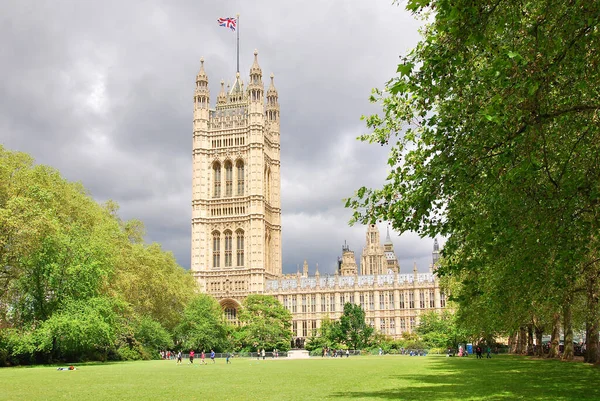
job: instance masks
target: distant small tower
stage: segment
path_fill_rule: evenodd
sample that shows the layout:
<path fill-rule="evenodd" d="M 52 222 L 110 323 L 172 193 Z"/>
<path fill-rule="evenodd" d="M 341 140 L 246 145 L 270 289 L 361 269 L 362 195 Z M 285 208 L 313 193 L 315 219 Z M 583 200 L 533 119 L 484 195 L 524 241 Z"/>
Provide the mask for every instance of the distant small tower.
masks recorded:
<path fill-rule="evenodd" d="M 302 276 L 304 277 L 308 277 L 308 264 L 306 260 L 305 259 L 303 265 L 303 269 Z"/>
<path fill-rule="evenodd" d="M 400 268 L 398 260 L 395 254 L 393 244 L 391 240 L 389 231 L 389 227 L 388 225 L 386 239 L 384 243 L 384 250 L 385 258 L 387 263 L 386 270 L 382 273 L 389 273 L 391 272 L 396 273 L 400 273 Z"/>
<path fill-rule="evenodd" d="M 434 241 L 432 256 L 432 261 L 434 269 L 438 264 L 440 257 L 439 244 L 437 238 L 435 238 Z"/>
<path fill-rule="evenodd" d="M 370 224 L 367 228 L 366 239 L 366 243 L 361 256 L 361 261 L 360 270 L 362 275 L 376 275 L 387 274 L 388 270 L 388 263 L 386 259 L 386 248 L 380 244 L 380 236 L 378 228 L 375 224 Z M 389 240 L 388 248 L 392 254 L 393 252 L 393 245 L 391 245 L 391 240 Z"/>
<path fill-rule="evenodd" d="M 354 253 L 345 242 L 342 248 L 342 254 L 340 266 L 339 271 L 342 276 L 351 276 L 357 274 L 357 266 Z"/>

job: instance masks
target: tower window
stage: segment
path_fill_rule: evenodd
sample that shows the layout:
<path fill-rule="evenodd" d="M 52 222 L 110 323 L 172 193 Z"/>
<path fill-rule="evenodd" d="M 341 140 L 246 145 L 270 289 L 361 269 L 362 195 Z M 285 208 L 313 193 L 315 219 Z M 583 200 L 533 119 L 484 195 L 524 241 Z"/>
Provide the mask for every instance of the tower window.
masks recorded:
<path fill-rule="evenodd" d="M 220 266 L 220 233 L 216 231 L 213 234 L 213 268 L 219 268 Z"/>
<path fill-rule="evenodd" d="M 238 160 L 236 164 L 237 172 L 237 195 L 239 196 L 243 196 L 244 194 L 244 165 L 243 161 L 239 160 Z"/>
<path fill-rule="evenodd" d="M 221 167 L 220 163 L 216 162 L 213 166 L 213 177 L 214 185 L 213 196 L 218 199 L 221 195 Z"/>
<path fill-rule="evenodd" d="M 240 230 L 236 232 L 237 238 L 237 266 L 244 266 L 244 231 Z"/>
<path fill-rule="evenodd" d="M 231 231 L 227 231 L 223 234 L 225 234 L 225 267 L 231 267 L 232 265 L 232 235 Z"/>
<path fill-rule="evenodd" d="M 233 193 L 232 187 L 233 183 L 233 167 L 231 163 L 232 162 L 226 162 L 225 165 L 225 177 L 226 191 L 225 196 L 227 197 L 231 197 Z"/>

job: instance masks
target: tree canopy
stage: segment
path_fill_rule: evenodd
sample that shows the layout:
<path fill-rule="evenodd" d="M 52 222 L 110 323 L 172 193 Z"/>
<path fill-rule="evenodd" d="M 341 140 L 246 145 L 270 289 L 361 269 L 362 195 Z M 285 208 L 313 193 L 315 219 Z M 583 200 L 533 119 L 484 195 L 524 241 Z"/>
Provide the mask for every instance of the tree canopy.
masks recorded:
<path fill-rule="evenodd" d="M 374 328 L 367 324 L 365 320 L 365 313 L 360 306 L 352 303 L 345 303 L 343 313 L 339 320 L 334 325 L 333 332 L 338 338 L 338 342 L 352 349 L 361 349 L 369 344 L 370 339 L 374 332 Z"/>
<path fill-rule="evenodd" d="M 217 351 L 223 351 L 228 348 L 227 339 L 228 329 L 219 303 L 211 296 L 204 294 L 200 294 L 195 297 L 187 306 L 183 314 L 183 317 L 176 329 L 177 337 L 184 349 L 205 350 L 207 351 L 213 349 Z"/>
<path fill-rule="evenodd" d="M 158 355 L 156 347 L 172 344 L 168 332 L 178 324 L 185 306 L 197 289 L 192 277 L 177 264 L 172 254 L 161 250 L 160 245 L 143 243 L 143 224 L 138 221 L 124 222 L 117 215 L 118 205 L 112 201 L 102 204 L 96 203 L 82 185 L 64 180 L 57 171 L 47 166 L 36 164 L 28 154 L 8 151 L 0 145 L 0 364 L 40 362 L 55 360 L 101 359 L 116 357 L 138 358 Z"/>
<path fill-rule="evenodd" d="M 535 0 L 524 3 L 506 0 L 468 1 L 407 1 L 407 9 L 428 19 L 419 44 L 400 60 L 397 77 L 390 80 L 383 90 L 374 90 L 371 100 L 382 105 L 383 113 L 365 118 L 372 131 L 360 139 L 391 146 L 387 182 L 379 189 L 360 188 L 346 204 L 355 210 L 353 221 L 370 222 L 379 219 L 389 220 L 397 231 L 414 231 L 423 236 L 447 236 L 443 255 L 445 260 L 438 273 L 454 279 L 452 296 L 458 303 L 460 313 L 477 304 L 490 329 L 510 335 L 530 330 L 547 331 L 562 320 L 567 358 L 572 356 L 573 311 L 582 310 L 588 342 L 588 361 L 598 361 L 598 307 L 600 195 L 600 115 L 600 3 L 586 0 Z M 490 315 L 499 324 L 489 325 Z"/>
<path fill-rule="evenodd" d="M 239 314 L 239 320 L 241 324 L 239 338 L 244 347 L 248 349 L 271 349 L 276 348 L 280 350 L 289 350 L 292 337 L 291 326 L 292 317 L 290 312 L 275 298 L 271 296 L 254 294 L 244 299 L 242 308 Z"/>

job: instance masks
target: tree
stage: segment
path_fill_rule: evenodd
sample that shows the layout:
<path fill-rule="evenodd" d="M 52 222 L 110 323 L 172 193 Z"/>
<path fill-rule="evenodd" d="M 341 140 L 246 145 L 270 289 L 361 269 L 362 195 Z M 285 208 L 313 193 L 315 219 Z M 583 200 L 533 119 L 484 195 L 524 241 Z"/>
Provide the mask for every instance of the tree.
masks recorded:
<path fill-rule="evenodd" d="M 452 313 L 447 310 L 441 313 L 431 312 L 422 314 L 419 318 L 419 324 L 416 329 L 416 333 L 420 335 L 425 344 L 430 347 L 443 348 L 451 347 L 457 349 L 459 344 L 466 343 L 469 337 L 466 331 L 459 328 Z"/>
<path fill-rule="evenodd" d="M 70 302 L 61 310 L 55 313 L 48 319 L 43 322 L 37 331 L 36 336 L 39 342 L 37 347 L 42 352 L 50 354 L 50 361 L 56 360 L 76 361 L 99 358 L 106 360 L 109 349 L 114 345 L 120 330 L 121 324 L 116 310 L 117 306 L 113 301 L 105 298 L 92 298 L 87 300 Z"/>
<path fill-rule="evenodd" d="M 191 274 L 178 265 L 173 254 L 162 250 L 159 244 L 154 243 L 150 245 L 139 243 L 123 244 L 125 248 L 115 273 L 115 277 L 110 286 L 109 291 L 113 296 L 119 297 L 131 304 L 137 315 L 150 317 L 158 322 L 168 330 L 173 330 L 182 317 L 184 309 L 190 300 L 197 292 L 197 286 Z M 129 233 L 128 238 L 133 234 Z"/>
<path fill-rule="evenodd" d="M 146 349 L 150 355 L 159 355 L 159 351 L 164 350 L 170 350 L 173 346 L 173 340 L 170 333 L 158 322 L 148 317 L 142 317 L 136 324 L 134 334 L 135 337 L 142 345 Z"/>
<path fill-rule="evenodd" d="M 365 313 L 359 305 L 349 303 L 345 303 L 343 313 L 336 325 L 337 326 L 334 330 L 338 337 L 339 342 L 344 344 L 353 349 L 360 349 L 367 346 L 374 331 L 373 327 L 369 326 L 365 321 Z"/>
<path fill-rule="evenodd" d="M 107 358 L 139 359 L 157 355 L 153 349 L 170 345 L 169 332 L 179 322 L 185 306 L 194 294 L 196 287 L 190 274 L 177 265 L 171 253 L 162 251 L 158 244 L 144 245 L 143 240 L 143 224 L 138 221 L 123 222 L 117 215 L 118 205 L 110 200 L 101 206 L 94 200 L 81 184 L 68 182 L 55 170 L 45 165 L 36 165 L 31 157 L 23 153 L 7 151 L 0 145 L 0 358 L 12 363 L 45 362 L 56 359 Z"/>
<path fill-rule="evenodd" d="M 25 154 L 6 151 L 0 146 L 0 273 L 0 307 L 8 325 L 35 324 L 48 318 L 72 299 L 82 300 L 99 296 L 112 275 L 117 252 L 115 238 L 121 237 L 119 225 L 104 208 L 94 202 L 81 185 L 67 182 L 58 172 L 46 166 L 33 164 L 33 160 Z"/>
<path fill-rule="evenodd" d="M 383 114 L 365 119 L 374 132 L 360 139 L 384 145 L 392 141 L 389 178 L 381 189 L 360 188 L 347 205 L 355 209 L 354 221 L 390 220 L 397 231 L 415 231 L 424 236 L 444 235 L 448 238 L 443 253 L 447 263 L 438 272 L 463 281 L 456 296 L 460 308 L 467 309 L 484 295 L 483 285 L 501 295 L 522 288 L 520 304 L 487 297 L 492 309 L 514 315 L 516 319 L 499 319 L 506 323 L 504 330 L 518 330 L 530 323 L 540 303 L 562 316 L 567 347 L 572 334 L 575 293 L 586 292 L 586 323 L 589 330 L 592 361 L 597 360 L 598 314 L 599 266 L 597 233 L 600 226 L 600 158 L 600 102 L 600 55 L 596 50 L 600 44 L 600 3 L 585 1 L 538 0 L 522 3 L 505 0 L 472 1 L 412 0 L 407 3 L 408 10 L 434 17 L 423 31 L 423 39 L 398 65 L 399 76 L 389 81 L 384 91 L 375 89 L 372 100 L 383 105 Z M 499 277 L 510 277 L 510 288 Z M 572 355 L 566 347 L 565 357 Z"/>
<path fill-rule="evenodd" d="M 280 350 L 288 350 L 292 339 L 291 324 L 292 317 L 290 312 L 275 298 L 270 295 L 249 295 L 243 302 L 242 308 L 239 315 L 241 337 L 245 347 L 249 349 L 258 349 L 262 348 L 271 349 L 276 348 Z"/>
<path fill-rule="evenodd" d="M 220 351 L 227 349 L 227 341 L 226 343 L 228 329 L 219 303 L 212 297 L 206 294 L 199 294 L 189 302 L 183 313 L 183 318 L 175 330 L 177 340 L 184 349 L 207 350 L 213 349 Z"/>
<path fill-rule="evenodd" d="M 311 333 L 311 337 L 307 341 L 305 348 L 310 351 L 320 348 L 326 348 L 330 347 L 337 348 L 337 344 L 336 342 L 340 336 L 338 333 L 340 327 L 337 325 L 326 316 L 321 320 L 321 324 L 319 329 L 315 333 Z"/>

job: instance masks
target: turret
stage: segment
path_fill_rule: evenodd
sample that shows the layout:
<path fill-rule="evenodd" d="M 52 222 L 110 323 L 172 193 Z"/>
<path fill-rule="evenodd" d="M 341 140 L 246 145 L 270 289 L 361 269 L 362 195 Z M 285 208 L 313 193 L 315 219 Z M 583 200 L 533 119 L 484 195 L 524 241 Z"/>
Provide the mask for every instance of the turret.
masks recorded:
<path fill-rule="evenodd" d="M 439 261 L 440 257 L 439 244 L 437 238 L 435 238 L 434 241 L 432 256 L 432 257 L 433 266 L 434 270 Z"/>
<path fill-rule="evenodd" d="M 308 264 L 306 260 L 304 260 L 303 267 L 303 271 L 302 276 L 304 277 L 308 277 Z"/>
<path fill-rule="evenodd" d="M 342 248 L 342 254 L 341 261 L 339 270 L 342 276 L 351 276 L 357 274 L 357 266 L 354 254 L 354 252 L 350 250 L 349 246 L 345 242 Z"/>
<path fill-rule="evenodd" d="M 262 71 L 258 63 L 257 56 L 259 51 L 255 50 L 254 53 L 254 61 L 250 69 L 250 81 L 248 85 L 248 92 L 250 99 L 250 103 L 258 103 L 262 104 L 264 95 L 264 86 L 262 80 Z"/>
<path fill-rule="evenodd" d="M 386 263 L 385 267 L 382 272 L 382 274 L 395 272 L 399 272 L 400 269 L 399 262 L 394 251 L 393 243 L 391 239 L 389 229 L 388 225 L 387 230 L 386 238 L 384 244 L 385 263 Z"/>
<path fill-rule="evenodd" d="M 203 109 L 208 110 L 209 106 L 210 93 L 208 86 L 208 78 L 206 73 L 204 69 L 204 60 L 205 59 L 201 58 L 201 64 L 200 69 L 196 77 L 196 86 L 194 96 L 194 110 Z"/>
<path fill-rule="evenodd" d="M 227 99 L 227 95 L 225 91 L 224 82 L 222 79 L 220 83 L 221 85 L 221 89 L 219 94 L 217 98 L 217 103 L 218 105 L 222 105 L 226 103 Z"/>
<path fill-rule="evenodd" d="M 278 123 L 279 121 L 279 114 L 278 93 L 274 85 L 274 76 L 272 73 L 270 76 L 271 82 L 270 80 L 270 85 L 267 91 L 267 99 L 266 114 L 267 120 L 271 122 Z"/>
<path fill-rule="evenodd" d="M 202 57 L 199 62 L 201 62 L 200 69 L 196 77 L 196 81 L 193 100 L 194 98 L 193 126 L 194 138 L 193 143 L 195 148 L 206 146 L 206 136 L 208 132 L 210 98 L 208 83 L 208 78 L 204 68 L 204 60 Z M 199 168 L 196 164 L 193 169 Z"/>

